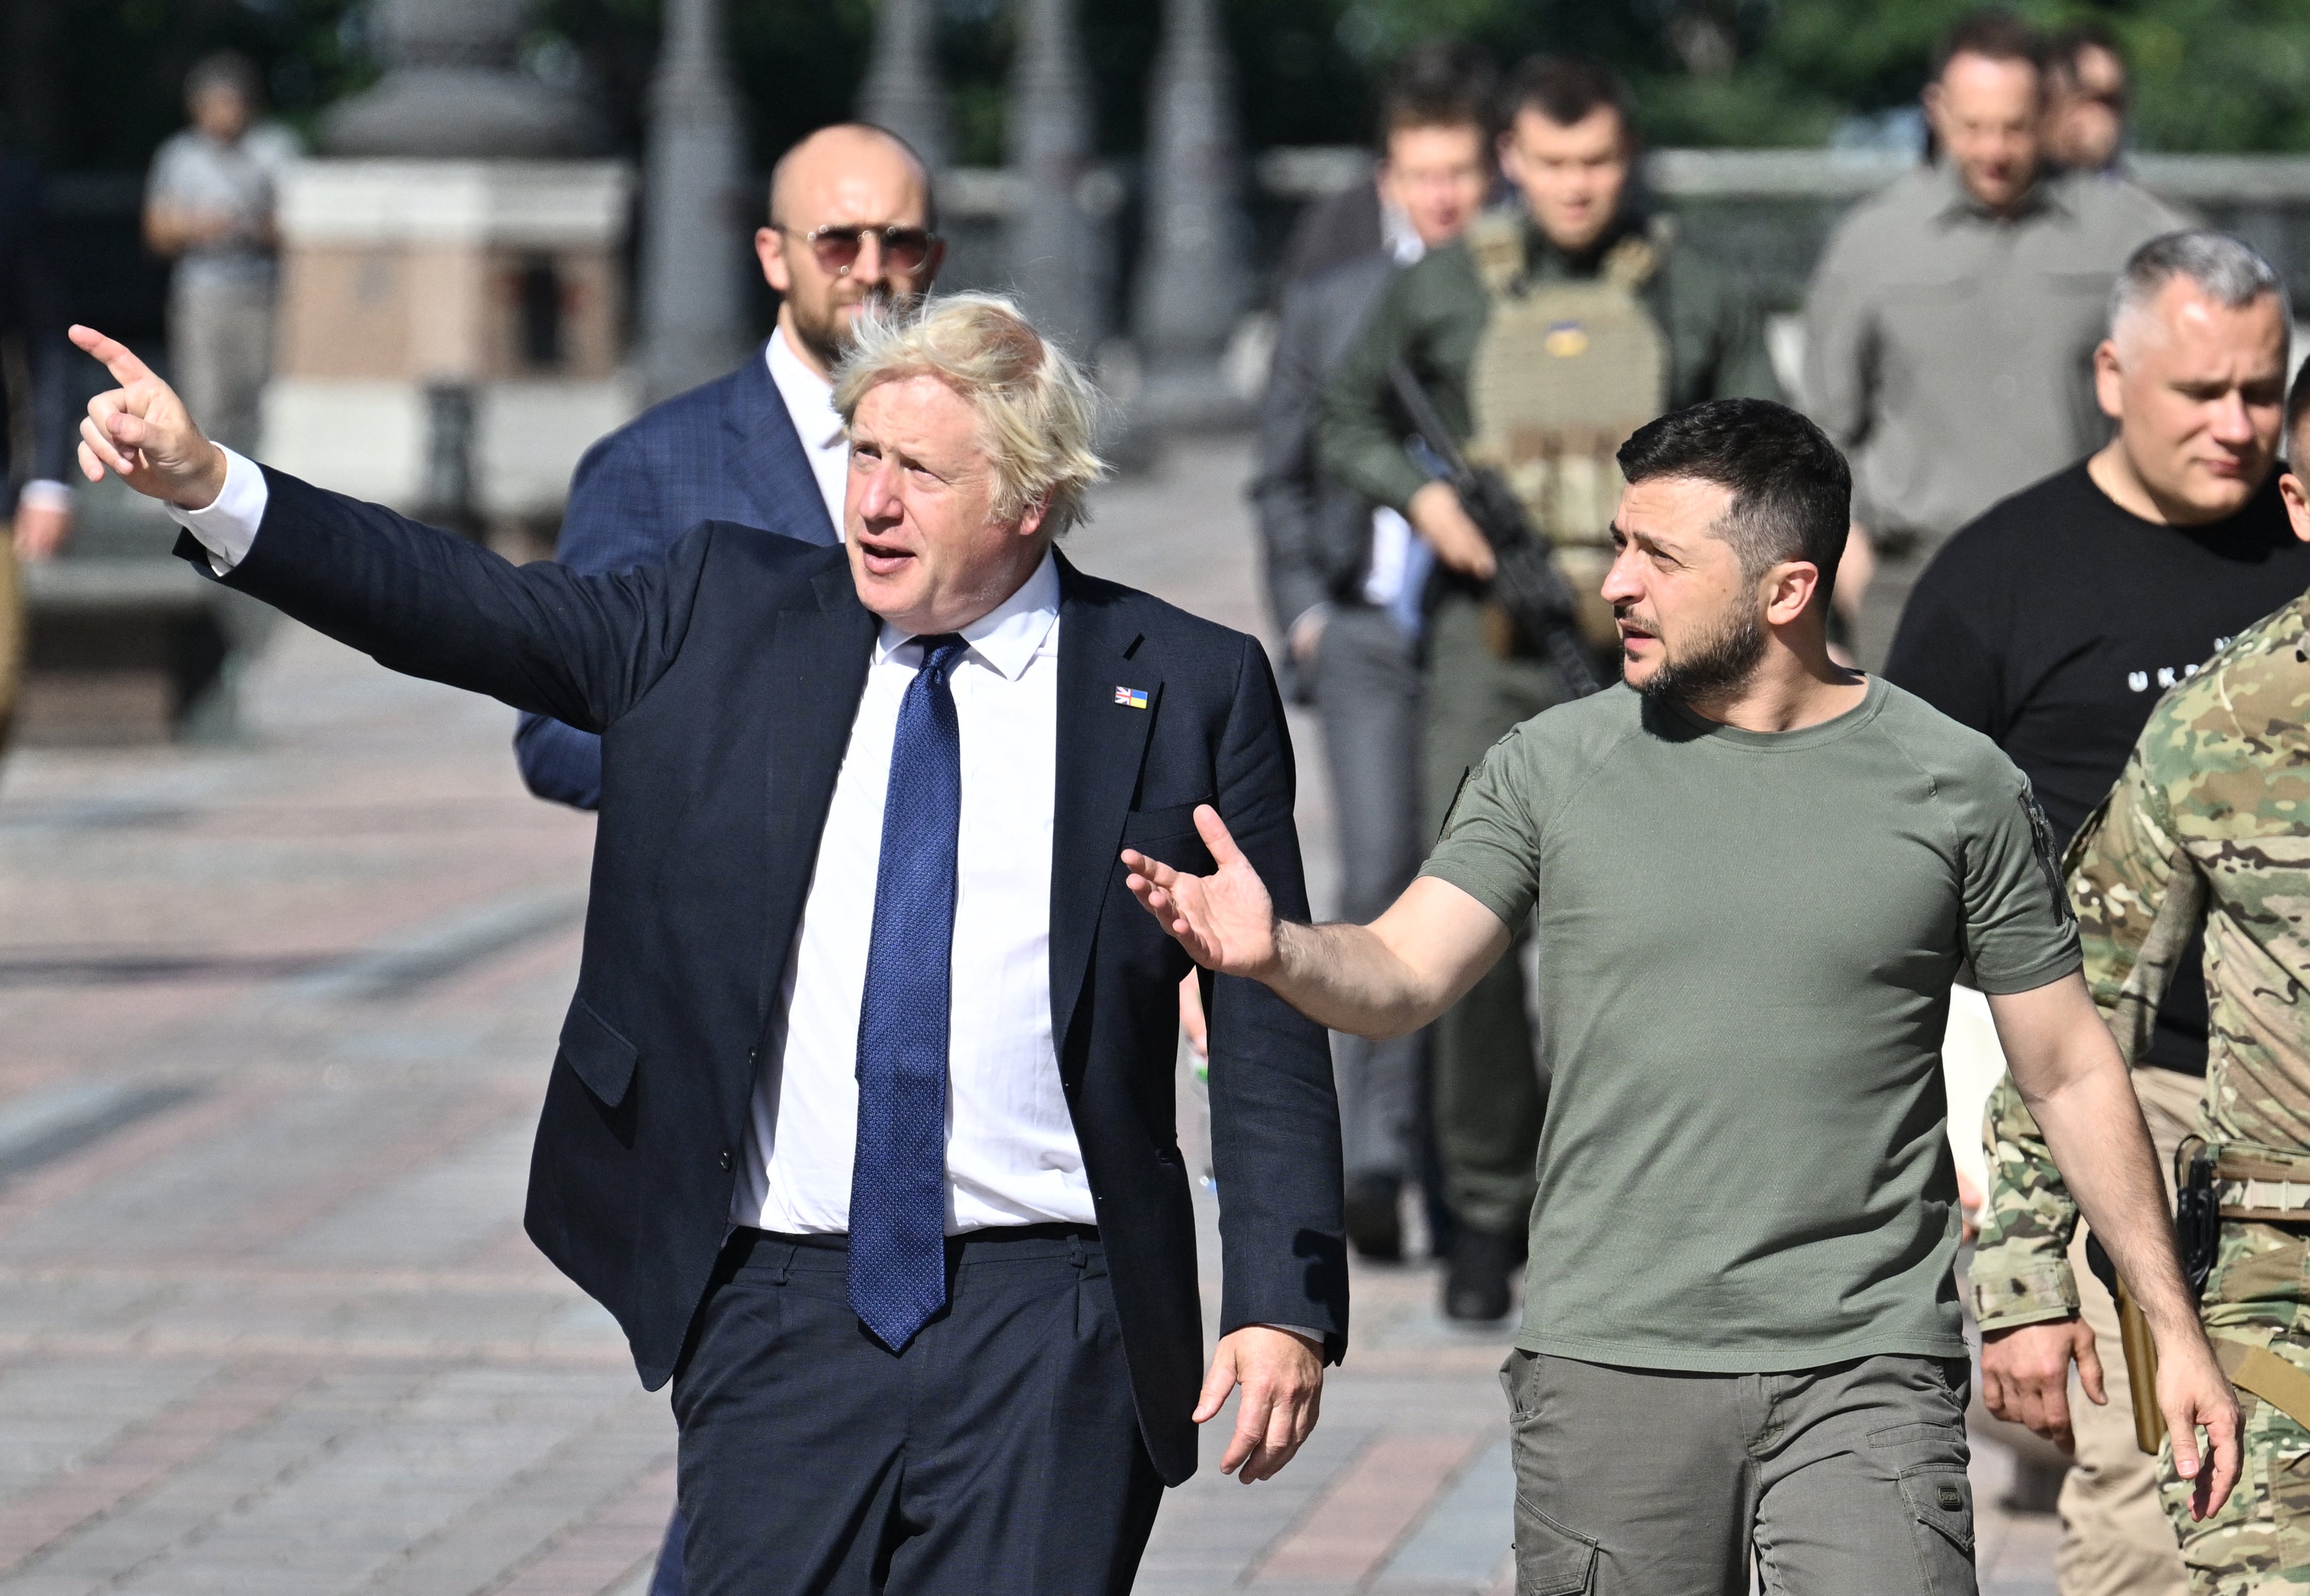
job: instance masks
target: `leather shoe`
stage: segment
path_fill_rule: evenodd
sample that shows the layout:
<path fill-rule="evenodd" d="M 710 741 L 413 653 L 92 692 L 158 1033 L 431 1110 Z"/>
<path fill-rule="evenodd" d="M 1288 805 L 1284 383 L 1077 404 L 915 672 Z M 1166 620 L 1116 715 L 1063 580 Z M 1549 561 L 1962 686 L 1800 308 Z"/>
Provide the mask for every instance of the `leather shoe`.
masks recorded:
<path fill-rule="evenodd" d="M 1398 1179 L 1386 1175 L 1359 1175 L 1350 1182 L 1345 1193 L 1344 1219 L 1348 1236 L 1359 1255 L 1377 1262 L 1400 1262 L 1402 1256 L 1402 1236 L 1399 1199 L 1401 1188 Z"/>
<path fill-rule="evenodd" d="M 1517 1265 L 1522 1237 L 1485 1231 L 1463 1223 L 1455 1240 L 1444 1284 L 1444 1312 L 1450 1320 L 1471 1323 L 1489 1323 L 1505 1317 L 1512 1306 L 1511 1277 Z"/>

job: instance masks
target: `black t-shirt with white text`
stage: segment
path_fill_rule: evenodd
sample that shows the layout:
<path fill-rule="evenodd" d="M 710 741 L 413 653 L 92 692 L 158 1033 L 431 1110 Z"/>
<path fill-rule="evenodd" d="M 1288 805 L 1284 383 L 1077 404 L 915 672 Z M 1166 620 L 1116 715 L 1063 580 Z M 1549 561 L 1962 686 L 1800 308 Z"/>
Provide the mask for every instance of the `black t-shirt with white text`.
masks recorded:
<path fill-rule="evenodd" d="M 2027 775 L 2062 846 L 2108 794 L 2158 698 L 2248 626 L 2310 589 L 2310 547 L 2294 538 L 2273 475 L 2236 516 L 2205 527 L 2161 526 L 2125 512 L 2094 483 L 2082 462 L 1998 504 L 1947 542 L 1909 594 L 1883 673 L 1951 717 L 1990 736 Z M 2196 1075 L 2204 1073 L 2207 1019 L 2201 951 L 2193 949 L 2176 971 L 2146 1063 Z"/>

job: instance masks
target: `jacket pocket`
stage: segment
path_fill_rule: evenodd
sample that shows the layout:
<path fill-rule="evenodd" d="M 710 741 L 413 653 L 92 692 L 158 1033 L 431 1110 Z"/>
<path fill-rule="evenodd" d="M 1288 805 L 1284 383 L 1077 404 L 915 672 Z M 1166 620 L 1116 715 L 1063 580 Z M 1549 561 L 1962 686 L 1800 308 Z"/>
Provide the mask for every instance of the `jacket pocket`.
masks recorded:
<path fill-rule="evenodd" d="M 1193 802 L 1132 811 L 1125 818 L 1123 837 L 1125 846 L 1137 847 L 1146 843 L 1181 837 L 1195 839 L 1200 845 L 1200 834 L 1194 826 L 1194 814 L 1196 808 L 1211 800 L 1204 799 Z"/>
<path fill-rule="evenodd" d="M 581 997 L 574 997 L 559 1038 L 561 1055 L 582 1083 L 606 1106 L 615 1107 L 622 1101 L 630 1089 L 638 1059 L 638 1048 L 598 1015 Z"/>

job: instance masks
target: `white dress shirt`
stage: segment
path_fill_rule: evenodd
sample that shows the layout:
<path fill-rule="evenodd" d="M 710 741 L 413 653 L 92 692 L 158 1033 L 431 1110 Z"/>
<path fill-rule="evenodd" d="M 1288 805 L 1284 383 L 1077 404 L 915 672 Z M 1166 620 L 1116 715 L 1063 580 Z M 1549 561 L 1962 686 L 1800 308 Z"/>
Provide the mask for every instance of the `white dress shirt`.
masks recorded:
<path fill-rule="evenodd" d="M 949 1232 L 1039 1222 L 1096 1223 L 1087 1175 L 1061 1083 L 1052 1031 L 1048 941 L 1055 770 L 1060 585 L 1055 559 L 1048 554 L 1016 594 L 960 634 L 970 644 L 950 677 L 960 735 L 961 793 L 951 978 L 947 1167 Z M 856 1133 L 858 1032 L 881 852 L 881 823 L 900 701 L 920 666 L 920 645 L 885 624 L 853 723 L 754 1093 L 744 1159 L 732 1201 L 733 1223 L 787 1233 L 846 1233 Z M 260 471 L 228 449 L 225 488 L 208 508 L 169 513 L 206 547 L 220 575 L 236 566 L 254 542 L 269 495 Z"/>
<path fill-rule="evenodd" d="M 1055 764 L 1060 586 L 1055 560 L 1048 556 L 1015 595 L 960 633 L 970 646 L 950 677 L 960 736 L 961 794 L 949 1011 L 948 1231 L 1054 1221 L 1095 1223 L 1087 1177 L 1061 1084 L 1051 1026 L 1048 937 Z M 920 665 L 921 646 L 886 624 L 877 645 L 840 769 L 753 1099 L 746 1158 L 732 1207 L 734 1223 L 788 1233 L 846 1232 L 856 1133 L 858 1034 L 881 844 L 882 818 L 899 706 Z"/>
<path fill-rule="evenodd" d="M 838 537 L 844 535 L 844 504 L 850 448 L 841 417 L 834 406 L 832 386 L 803 360 L 789 345 L 782 325 L 768 340 L 766 358 L 771 376 L 803 446 Z"/>

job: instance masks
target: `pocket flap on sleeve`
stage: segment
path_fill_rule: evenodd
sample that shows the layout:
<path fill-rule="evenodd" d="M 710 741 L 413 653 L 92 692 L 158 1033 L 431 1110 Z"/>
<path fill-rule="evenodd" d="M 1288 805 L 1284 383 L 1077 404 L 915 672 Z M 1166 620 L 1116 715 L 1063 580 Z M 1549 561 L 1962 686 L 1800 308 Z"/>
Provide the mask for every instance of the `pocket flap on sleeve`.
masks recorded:
<path fill-rule="evenodd" d="M 630 1087 L 638 1059 L 638 1048 L 593 1011 L 582 997 L 574 997 L 560 1037 L 560 1053 L 583 1084 L 607 1106 L 615 1107 L 622 1101 Z"/>

